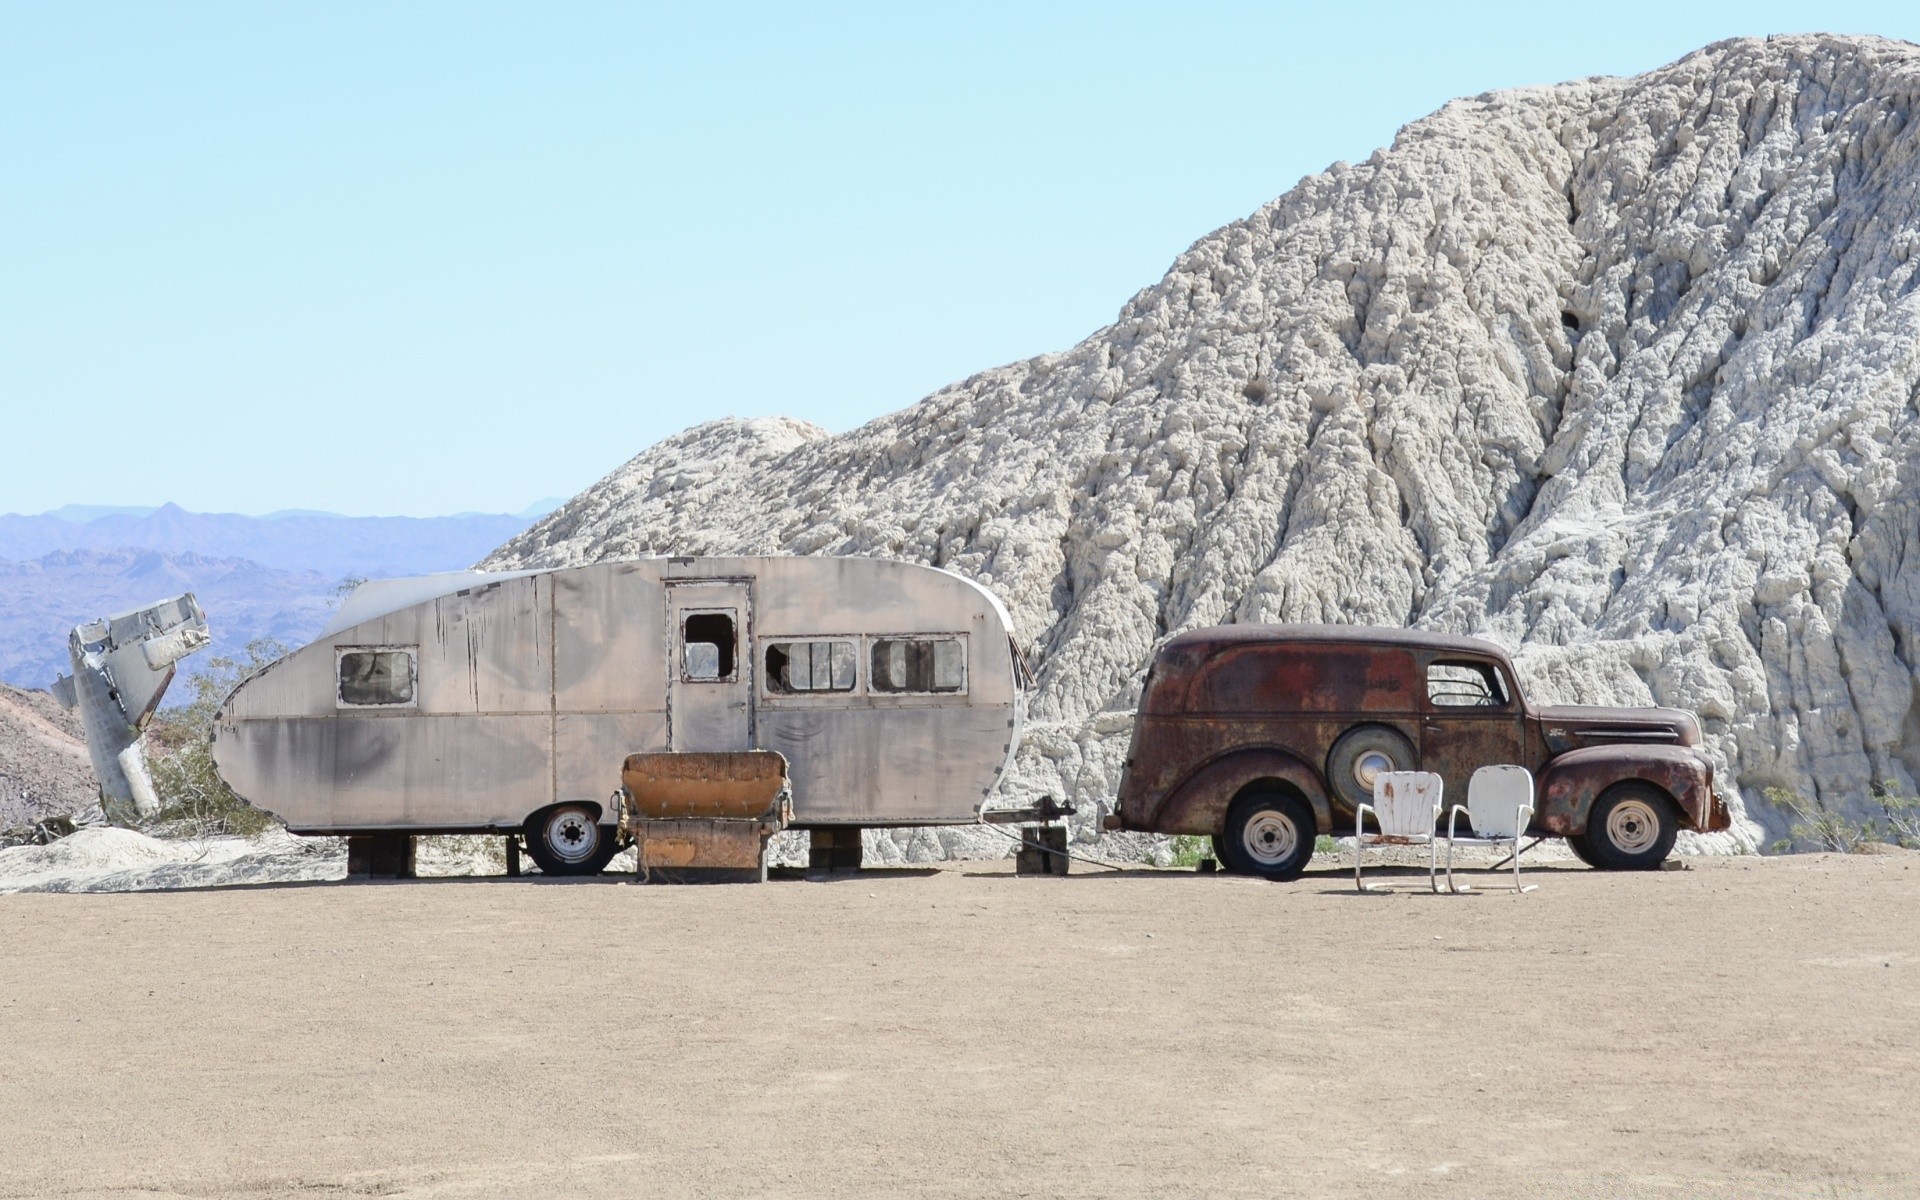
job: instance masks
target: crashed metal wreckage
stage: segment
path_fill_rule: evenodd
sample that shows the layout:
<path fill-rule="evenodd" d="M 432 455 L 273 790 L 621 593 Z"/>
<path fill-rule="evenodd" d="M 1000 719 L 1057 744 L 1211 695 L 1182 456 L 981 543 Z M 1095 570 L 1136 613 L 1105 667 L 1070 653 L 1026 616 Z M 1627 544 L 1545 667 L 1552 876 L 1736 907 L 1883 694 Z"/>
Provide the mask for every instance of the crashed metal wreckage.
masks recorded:
<path fill-rule="evenodd" d="M 51 690 L 60 704 L 80 714 L 91 761 L 100 787 L 103 807 L 109 819 L 124 822 L 153 813 L 160 806 L 144 756 L 142 737 L 174 675 L 177 662 L 210 643 L 207 621 L 194 595 L 189 593 L 146 607 L 76 626 L 69 635 L 69 652 L 73 675 L 59 677 Z"/>

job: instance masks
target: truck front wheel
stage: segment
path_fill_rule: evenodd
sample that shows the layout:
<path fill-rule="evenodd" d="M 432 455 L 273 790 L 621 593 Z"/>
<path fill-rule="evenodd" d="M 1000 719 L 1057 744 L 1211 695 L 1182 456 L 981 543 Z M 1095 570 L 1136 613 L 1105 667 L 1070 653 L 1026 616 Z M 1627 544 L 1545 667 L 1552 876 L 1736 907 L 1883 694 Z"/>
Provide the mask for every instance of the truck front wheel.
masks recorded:
<path fill-rule="evenodd" d="M 1229 807 L 1223 832 L 1216 843 L 1222 862 L 1233 872 L 1261 876 L 1274 881 L 1298 878 L 1312 856 L 1317 831 L 1312 808 L 1298 796 L 1276 792 L 1243 796 Z"/>
<path fill-rule="evenodd" d="M 1585 856 L 1598 868 L 1612 870 L 1654 870 L 1668 857 L 1676 841 L 1679 824 L 1673 803 L 1659 790 L 1643 784 L 1621 784 L 1607 791 L 1594 805 L 1589 815 L 1584 840 Z"/>
<path fill-rule="evenodd" d="M 550 876 L 599 874 L 617 851 L 612 827 L 599 824 L 596 808 L 586 804 L 564 804 L 533 813 L 524 826 L 528 852 L 543 873 Z"/>

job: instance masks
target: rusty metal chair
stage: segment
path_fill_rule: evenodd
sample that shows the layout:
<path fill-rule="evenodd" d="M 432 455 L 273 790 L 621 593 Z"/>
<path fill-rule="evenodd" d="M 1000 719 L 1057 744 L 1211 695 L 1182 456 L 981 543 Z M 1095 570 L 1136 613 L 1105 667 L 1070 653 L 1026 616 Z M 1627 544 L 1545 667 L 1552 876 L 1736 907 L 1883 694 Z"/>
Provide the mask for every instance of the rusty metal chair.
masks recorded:
<path fill-rule="evenodd" d="M 1374 778 L 1374 803 L 1359 805 L 1356 810 L 1355 879 L 1357 889 L 1363 892 L 1385 892 L 1388 885 L 1363 883 L 1362 868 L 1365 847 L 1372 845 L 1427 845 L 1429 849 L 1429 881 L 1431 890 L 1438 893 L 1437 827 L 1441 811 L 1444 786 L 1441 776 L 1428 772 L 1402 771 L 1381 773 Z M 1370 834 L 1364 829 L 1365 814 L 1373 812 L 1379 832 Z"/>
<path fill-rule="evenodd" d="M 1446 871 L 1449 892 L 1460 893 L 1475 890 L 1472 884 L 1456 884 L 1453 875 L 1453 850 L 1455 842 L 1461 840 L 1496 846 L 1510 845 L 1514 876 L 1513 887 L 1517 894 L 1536 890 L 1538 885 L 1522 884 L 1520 876 L 1520 842 L 1534 813 L 1535 784 L 1531 773 L 1519 765 L 1496 765 L 1479 768 L 1469 780 L 1468 802 L 1465 807 L 1455 805 L 1449 810 L 1447 835 L 1448 849 Z M 1457 818 L 1463 812 L 1467 813 L 1473 833 L 1467 837 L 1457 835 Z"/>

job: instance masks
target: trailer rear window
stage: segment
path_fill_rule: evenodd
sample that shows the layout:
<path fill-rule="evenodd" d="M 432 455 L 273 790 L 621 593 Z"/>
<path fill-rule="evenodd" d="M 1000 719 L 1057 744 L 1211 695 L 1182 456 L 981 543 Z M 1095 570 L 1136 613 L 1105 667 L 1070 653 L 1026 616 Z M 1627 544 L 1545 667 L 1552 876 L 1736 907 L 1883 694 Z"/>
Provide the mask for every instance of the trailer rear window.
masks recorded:
<path fill-rule="evenodd" d="M 765 675 L 768 692 L 775 694 L 798 694 L 828 692 L 848 692 L 854 689 L 857 656 L 854 643 L 843 639 L 768 643 L 765 656 Z"/>
<path fill-rule="evenodd" d="M 415 657 L 412 648 L 342 649 L 337 656 L 338 700 L 343 707 L 375 707 L 413 704 L 415 694 Z"/>
<path fill-rule="evenodd" d="M 963 643 L 958 638 L 879 638 L 872 641 L 870 690 L 882 693 L 957 693 L 966 688 L 966 663 Z"/>

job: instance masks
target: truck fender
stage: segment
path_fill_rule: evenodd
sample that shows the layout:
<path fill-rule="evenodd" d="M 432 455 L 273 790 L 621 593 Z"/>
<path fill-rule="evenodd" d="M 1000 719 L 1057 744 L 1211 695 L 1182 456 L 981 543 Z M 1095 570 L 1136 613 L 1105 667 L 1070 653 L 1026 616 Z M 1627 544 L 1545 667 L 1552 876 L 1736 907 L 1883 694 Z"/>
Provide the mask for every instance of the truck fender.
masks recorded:
<path fill-rule="evenodd" d="M 1148 826 L 1151 831 L 1170 834 L 1214 835 L 1223 832 L 1227 808 L 1250 784 L 1270 779 L 1300 793 L 1313 809 L 1318 830 L 1325 833 L 1332 829 L 1331 813 L 1323 785 L 1316 771 L 1293 754 L 1277 749 L 1238 750 L 1204 763 L 1173 788 Z"/>
<path fill-rule="evenodd" d="M 1585 747 L 1559 755 L 1543 767 L 1536 785 L 1540 806 L 1532 825 L 1533 832 L 1555 836 L 1586 833 L 1589 812 L 1596 800 L 1612 786 L 1625 782 L 1644 782 L 1660 789 L 1675 801 L 1682 828 L 1699 831 L 1717 831 L 1730 827 L 1730 812 L 1712 793 L 1712 765 L 1691 747 L 1641 744 Z"/>

